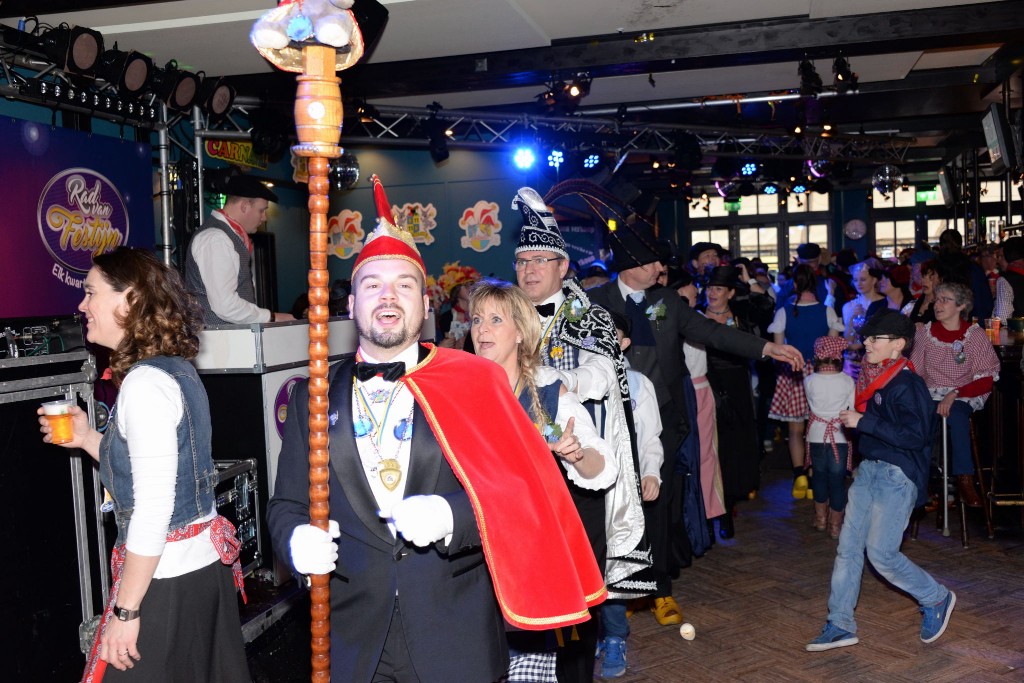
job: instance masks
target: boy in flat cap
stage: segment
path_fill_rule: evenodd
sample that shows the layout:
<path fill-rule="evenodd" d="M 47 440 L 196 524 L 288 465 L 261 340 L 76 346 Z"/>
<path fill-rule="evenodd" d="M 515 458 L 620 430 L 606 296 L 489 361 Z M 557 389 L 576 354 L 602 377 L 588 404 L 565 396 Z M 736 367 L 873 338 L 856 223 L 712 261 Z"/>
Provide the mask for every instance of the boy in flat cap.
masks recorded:
<path fill-rule="evenodd" d="M 909 318 L 891 309 L 882 309 L 868 320 L 861 329 L 865 347 L 865 362 L 881 366 L 879 374 L 856 395 L 855 409 L 839 412 L 844 425 L 860 431 L 859 449 L 863 458 L 848 494 L 846 516 L 840 535 L 832 577 L 828 619 L 820 635 L 806 645 L 805 650 L 815 652 L 858 644 L 854 614 L 860 591 L 865 553 L 875 569 L 887 581 L 918 601 L 923 618 L 919 638 L 929 644 L 945 632 L 957 596 L 900 552 L 901 539 L 914 506 L 927 502 L 926 486 L 931 456 L 934 409 L 927 386 L 904 355 L 915 337 L 915 325 Z"/>
<path fill-rule="evenodd" d="M 277 196 L 261 182 L 249 176 L 237 175 L 227 180 L 225 205 L 222 209 L 213 211 L 189 245 L 186 266 L 186 284 L 202 305 L 205 325 L 212 325 L 295 320 L 291 313 L 275 312 L 257 306 L 252 264 L 253 246 L 250 237 L 265 220 L 269 201 L 277 202 Z"/>

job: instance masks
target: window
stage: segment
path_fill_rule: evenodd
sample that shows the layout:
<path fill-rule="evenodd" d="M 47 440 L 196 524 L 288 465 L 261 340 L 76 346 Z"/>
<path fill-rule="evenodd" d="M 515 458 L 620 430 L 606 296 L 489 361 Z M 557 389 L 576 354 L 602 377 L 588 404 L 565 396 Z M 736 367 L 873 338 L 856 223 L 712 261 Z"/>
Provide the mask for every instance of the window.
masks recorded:
<path fill-rule="evenodd" d="M 913 248 L 915 244 L 915 222 L 911 220 L 902 220 L 900 221 L 881 221 L 875 222 L 876 240 L 876 252 L 880 258 L 896 258 L 901 250 L 905 248 Z"/>
<path fill-rule="evenodd" d="M 828 248 L 828 225 L 822 223 L 811 224 L 811 225 L 795 224 L 789 225 L 788 236 L 788 240 L 789 252 L 791 256 L 795 256 L 797 247 L 801 244 L 812 242 L 822 247 L 823 249 Z"/>
<path fill-rule="evenodd" d="M 822 194 L 815 192 L 805 194 L 805 202 L 808 207 L 808 211 L 814 212 L 819 211 L 828 211 L 830 208 L 830 195 L 826 194 Z"/>
<path fill-rule="evenodd" d="M 738 229 L 739 256 L 751 259 L 760 258 L 769 268 L 774 270 L 778 269 L 778 226 L 748 227 L 742 227 Z"/>
<path fill-rule="evenodd" d="M 729 232 L 728 228 L 718 228 L 720 229 L 700 230 L 691 231 L 691 245 L 700 242 L 709 242 L 717 244 L 721 246 L 725 249 L 729 249 Z"/>

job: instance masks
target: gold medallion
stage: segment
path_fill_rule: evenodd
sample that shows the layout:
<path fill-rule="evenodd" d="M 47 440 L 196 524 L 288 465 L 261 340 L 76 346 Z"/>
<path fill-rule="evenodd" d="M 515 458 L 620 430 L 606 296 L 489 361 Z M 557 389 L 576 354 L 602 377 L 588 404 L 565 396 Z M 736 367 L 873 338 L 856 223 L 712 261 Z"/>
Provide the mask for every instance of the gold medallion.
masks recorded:
<path fill-rule="evenodd" d="M 379 474 L 382 484 L 390 491 L 394 491 L 400 483 L 401 476 L 400 464 L 397 459 L 389 459 L 380 460 Z"/>

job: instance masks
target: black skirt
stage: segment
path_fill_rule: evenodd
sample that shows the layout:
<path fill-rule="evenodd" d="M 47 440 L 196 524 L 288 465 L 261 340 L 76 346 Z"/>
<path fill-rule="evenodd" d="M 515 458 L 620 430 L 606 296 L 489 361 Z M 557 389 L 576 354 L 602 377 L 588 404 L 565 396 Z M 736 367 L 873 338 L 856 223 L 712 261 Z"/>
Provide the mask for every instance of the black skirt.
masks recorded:
<path fill-rule="evenodd" d="M 245 654 L 239 616 L 238 600 L 230 566 L 215 562 L 206 567 L 175 578 L 153 580 L 141 604 L 141 624 L 137 646 L 140 656 L 134 667 L 122 672 L 108 665 L 103 681 L 144 681 L 148 683 L 250 683 L 251 679 Z"/>

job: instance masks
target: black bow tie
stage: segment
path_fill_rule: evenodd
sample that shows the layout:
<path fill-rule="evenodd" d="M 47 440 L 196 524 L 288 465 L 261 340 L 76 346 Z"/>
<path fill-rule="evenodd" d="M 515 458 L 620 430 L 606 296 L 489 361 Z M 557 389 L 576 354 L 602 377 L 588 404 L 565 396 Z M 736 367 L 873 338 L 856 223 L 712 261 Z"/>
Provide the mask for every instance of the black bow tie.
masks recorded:
<path fill-rule="evenodd" d="M 399 380 L 405 373 L 405 363 L 399 361 L 397 362 L 378 363 L 362 362 L 357 362 L 354 368 L 354 372 L 358 380 L 364 382 L 382 374 L 384 381 L 393 382 Z"/>
<path fill-rule="evenodd" d="M 554 303 L 546 303 L 548 304 L 536 305 L 535 308 L 541 317 L 550 317 L 554 315 L 556 307 Z"/>

